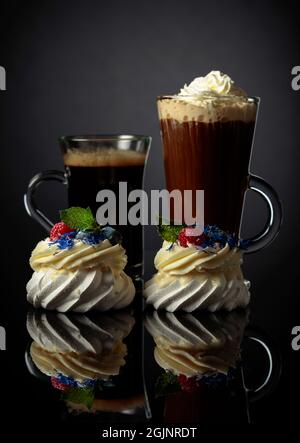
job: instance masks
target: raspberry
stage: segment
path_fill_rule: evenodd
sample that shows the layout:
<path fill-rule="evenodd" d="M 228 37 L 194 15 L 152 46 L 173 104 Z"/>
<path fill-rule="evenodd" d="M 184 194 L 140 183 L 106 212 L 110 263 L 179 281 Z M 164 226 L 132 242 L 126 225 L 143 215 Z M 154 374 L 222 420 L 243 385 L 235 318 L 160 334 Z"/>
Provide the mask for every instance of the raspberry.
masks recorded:
<path fill-rule="evenodd" d="M 51 383 L 54 388 L 59 390 L 64 391 L 68 390 L 70 387 L 69 385 L 61 383 L 62 382 L 59 382 L 57 378 L 53 377 L 51 377 Z"/>
<path fill-rule="evenodd" d="M 50 240 L 53 241 L 57 240 L 60 236 L 69 232 L 74 232 L 74 229 L 72 229 L 63 222 L 58 222 L 60 223 L 56 223 L 51 230 L 50 235 Z"/>
<path fill-rule="evenodd" d="M 191 244 L 196 246 L 200 246 L 205 242 L 206 238 L 205 234 L 203 233 L 199 235 L 193 235 L 194 231 L 198 228 L 183 228 L 179 234 L 178 239 L 179 244 L 183 247 L 188 247 L 190 243 Z"/>
<path fill-rule="evenodd" d="M 180 374 L 177 378 L 178 381 L 181 387 L 182 391 L 190 393 L 196 391 L 198 387 L 199 387 L 198 382 L 195 377 L 189 377 L 189 378 L 182 374 Z"/>

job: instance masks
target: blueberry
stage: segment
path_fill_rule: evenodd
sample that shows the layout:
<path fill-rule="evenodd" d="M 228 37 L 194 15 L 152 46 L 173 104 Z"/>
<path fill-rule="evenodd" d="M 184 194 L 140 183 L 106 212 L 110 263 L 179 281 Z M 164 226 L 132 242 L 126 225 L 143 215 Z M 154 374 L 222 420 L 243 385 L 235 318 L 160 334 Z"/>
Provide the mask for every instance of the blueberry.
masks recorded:
<path fill-rule="evenodd" d="M 105 237 L 100 230 L 95 230 L 97 231 L 79 231 L 76 236 L 76 239 L 80 240 L 84 243 L 90 245 L 96 245 L 98 244 L 105 239 Z"/>
<path fill-rule="evenodd" d="M 81 240 L 85 239 L 87 235 L 88 234 L 84 231 L 78 231 L 78 233 L 76 235 L 76 239 Z"/>
<path fill-rule="evenodd" d="M 102 227 L 101 232 L 105 238 L 109 240 L 112 245 L 114 245 L 120 243 L 121 243 L 122 239 L 120 232 L 113 228 L 109 226 L 107 226 L 103 228 Z"/>

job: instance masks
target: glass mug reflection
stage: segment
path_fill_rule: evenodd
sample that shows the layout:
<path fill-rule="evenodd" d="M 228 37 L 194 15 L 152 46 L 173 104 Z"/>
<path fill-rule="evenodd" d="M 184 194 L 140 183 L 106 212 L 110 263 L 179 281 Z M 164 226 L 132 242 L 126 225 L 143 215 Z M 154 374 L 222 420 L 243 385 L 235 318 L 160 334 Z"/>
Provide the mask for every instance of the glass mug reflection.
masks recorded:
<path fill-rule="evenodd" d="M 223 312 L 215 314 L 201 314 L 197 315 L 180 313 L 176 314 L 157 311 L 147 314 L 145 318 L 145 327 L 153 338 L 154 342 L 154 358 L 159 367 L 163 369 L 155 383 L 155 394 L 152 400 L 155 405 L 154 410 L 159 410 L 164 423 L 232 423 L 247 422 L 251 420 L 249 409 L 250 402 L 262 397 L 276 386 L 280 372 L 280 363 L 277 358 L 275 349 L 254 331 L 250 335 L 246 332 L 250 314 L 246 311 L 238 310 L 229 313 Z M 266 355 L 268 362 L 268 369 L 264 378 L 259 384 L 250 389 L 246 386 L 244 376 L 244 357 L 241 350 L 247 340 L 252 341 L 261 346 Z"/>

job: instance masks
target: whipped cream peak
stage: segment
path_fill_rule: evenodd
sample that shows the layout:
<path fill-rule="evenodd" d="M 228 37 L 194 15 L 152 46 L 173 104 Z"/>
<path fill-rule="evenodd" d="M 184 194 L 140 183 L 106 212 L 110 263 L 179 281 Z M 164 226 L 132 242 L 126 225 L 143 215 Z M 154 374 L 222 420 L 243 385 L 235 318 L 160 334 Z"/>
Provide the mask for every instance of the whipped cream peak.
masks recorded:
<path fill-rule="evenodd" d="M 223 73 L 220 71 L 212 71 L 203 77 L 198 77 L 193 80 L 189 85 L 185 84 L 183 88 L 182 87 L 178 95 L 178 96 L 188 98 L 197 98 L 203 96 L 209 96 L 213 97 L 224 96 L 228 96 L 247 97 L 247 94 L 240 88 L 236 86 L 234 81 L 228 75 Z"/>
<path fill-rule="evenodd" d="M 185 84 L 177 94 L 162 97 L 158 99 L 158 110 L 160 120 L 171 119 L 180 123 L 187 122 L 197 122 L 212 123 L 217 121 L 222 122 L 240 121 L 247 122 L 255 122 L 257 111 L 257 100 L 250 97 L 239 87 L 235 83 L 228 75 L 218 71 L 212 71 L 203 77 L 197 77 L 189 84 Z"/>

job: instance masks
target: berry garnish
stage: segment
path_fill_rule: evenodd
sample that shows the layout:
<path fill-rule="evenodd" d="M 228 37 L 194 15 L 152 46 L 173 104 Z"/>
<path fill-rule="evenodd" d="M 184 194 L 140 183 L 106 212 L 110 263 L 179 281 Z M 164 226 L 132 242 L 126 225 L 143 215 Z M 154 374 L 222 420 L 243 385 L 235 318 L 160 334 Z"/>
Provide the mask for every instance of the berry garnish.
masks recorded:
<path fill-rule="evenodd" d="M 120 232 L 113 228 L 109 226 L 103 227 L 101 231 L 104 237 L 109 240 L 112 245 L 117 245 L 115 244 L 121 243 L 122 239 Z"/>
<path fill-rule="evenodd" d="M 70 232 L 74 232 L 74 229 L 71 228 L 63 222 L 58 222 L 60 223 L 56 223 L 51 230 L 50 235 L 50 240 L 53 241 L 54 241 L 60 238 L 62 236 L 60 235 L 66 234 Z"/>
<path fill-rule="evenodd" d="M 181 247 L 188 247 L 189 245 L 200 246 L 204 243 L 206 239 L 206 236 L 203 232 L 199 235 L 194 235 L 197 234 L 197 228 L 190 228 L 186 227 L 181 230 L 178 236 L 178 241 Z"/>
<path fill-rule="evenodd" d="M 199 386 L 198 381 L 195 377 L 186 377 L 185 375 L 181 374 L 177 377 L 177 379 L 181 387 L 182 391 L 190 393 L 193 392 L 195 392 Z"/>
<path fill-rule="evenodd" d="M 54 388 L 62 391 L 66 391 L 66 390 L 70 389 L 71 386 L 67 384 L 61 383 L 57 378 L 53 377 L 51 377 L 51 383 Z"/>

